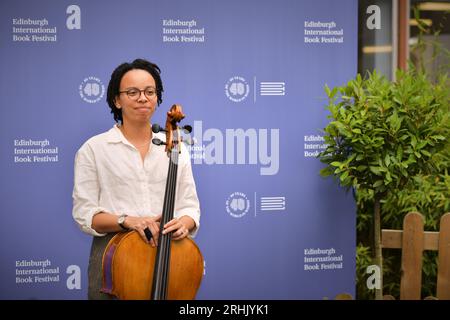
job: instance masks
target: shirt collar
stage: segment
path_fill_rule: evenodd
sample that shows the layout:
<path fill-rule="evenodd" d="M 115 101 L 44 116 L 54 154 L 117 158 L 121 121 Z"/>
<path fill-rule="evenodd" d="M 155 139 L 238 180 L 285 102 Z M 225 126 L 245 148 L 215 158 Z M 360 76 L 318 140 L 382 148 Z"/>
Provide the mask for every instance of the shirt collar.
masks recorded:
<path fill-rule="evenodd" d="M 127 145 L 132 145 L 126 139 L 123 134 L 119 128 L 119 125 L 116 123 L 107 133 L 107 142 L 110 143 L 119 143 L 121 142 Z M 165 140 L 165 135 L 161 134 L 161 132 L 154 134 L 153 133 L 153 137 L 157 137 Z"/>
<path fill-rule="evenodd" d="M 125 144 L 128 144 L 125 138 L 119 128 L 118 124 L 115 124 L 107 133 L 107 142 L 110 143 L 117 143 L 121 142 Z"/>

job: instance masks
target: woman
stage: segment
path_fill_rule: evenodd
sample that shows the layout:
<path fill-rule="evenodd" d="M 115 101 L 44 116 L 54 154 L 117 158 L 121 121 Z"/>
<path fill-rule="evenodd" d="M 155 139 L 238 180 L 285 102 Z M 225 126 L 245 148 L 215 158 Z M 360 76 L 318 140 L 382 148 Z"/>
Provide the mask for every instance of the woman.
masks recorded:
<path fill-rule="evenodd" d="M 122 63 L 113 72 L 108 86 L 107 101 L 117 123 L 109 131 L 95 136 L 86 141 L 78 151 L 75 158 L 73 201 L 73 217 L 83 231 L 94 236 L 90 254 L 88 275 L 89 279 L 88 299 L 109 299 L 109 296 L 100 292 L 102 277 L 102 257 L 104 249 L 115 233 L 127 230 L 136 230 L 144 241 L 157 247 L 161 214 L 162 210 L 168 165 L 168 158 L 163 146 L 156 146 L 151 143 L 152 138 L 157 137 L 164 139 L 162 135 L 152 133 L 150 120 L 157 107 L 162 101 L 163 87 L 158 66 L 144 59 L 137 59 L 130 63 Z M 173 240 L 180 240 L 189 235 L 194 236 L 199 227 L 200 210 L 188 152 L 182 148 L 178 169 L 178 184 L 176 194 L 174 219 L 164 225 L 163 233 L 172 232 Z M 148 227 L 153 237 L 148 241 L 144 231 Z"/>

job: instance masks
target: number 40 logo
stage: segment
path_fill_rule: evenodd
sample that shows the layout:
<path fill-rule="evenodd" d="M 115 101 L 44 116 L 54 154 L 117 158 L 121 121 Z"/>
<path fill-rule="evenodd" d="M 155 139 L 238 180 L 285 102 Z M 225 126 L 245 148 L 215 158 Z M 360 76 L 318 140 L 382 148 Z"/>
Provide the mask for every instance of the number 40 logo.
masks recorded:
<path fill-rule="evenodd" d="M 250 90 L 249 85 L 245 79 L 242 77 L 236 76 L 229 79 L 225 86 L 225 93 L 226 95 L 231 101 L 236 102 L 240 102 L 245 99 L 248 95 Z"/>

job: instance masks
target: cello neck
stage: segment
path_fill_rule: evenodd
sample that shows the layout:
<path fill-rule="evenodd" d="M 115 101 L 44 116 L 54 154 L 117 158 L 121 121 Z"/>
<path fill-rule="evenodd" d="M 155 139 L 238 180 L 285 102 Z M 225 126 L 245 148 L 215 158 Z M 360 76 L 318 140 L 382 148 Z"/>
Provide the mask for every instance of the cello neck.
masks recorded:
<path fill-rule="evenodd" d="M 152 290 L 151 297 L 152 300 L 166 300 L 167 296 L 168 283 L 169 277 L 171 242 L 172 233 L 163 234 L 161 233 L 166 223 L 173 219 L 174 213 L 175 194 L 176 188 L 176 181 L 178 165 L 178 151 L 172 149 L 171 153 L 167 179 L 163 210 L 160 226 L 160 232 L 154 269 Z"/>
<path fill-rule="evenodd" d="M 159 237 L 153 276 L 153 282 L 151 296 L 151 300 L 166 300 L 167 296 L 169 277 L 171 243 L 172 233 L 162 234 L 165 224 L 172 220 L 174 216 L 175 197 L 177 178 L 178 164 L 180 149 L 180 140 L 179 131 L 176 125 L 177 122 L 184 118 L 180 106 L 174 105 L 168 113 L 168 118 L 166 122 L 166 151 L 169 156 L 169 165 L 164 199 L 163 210 L 160 225 L 160 233 Z"/>

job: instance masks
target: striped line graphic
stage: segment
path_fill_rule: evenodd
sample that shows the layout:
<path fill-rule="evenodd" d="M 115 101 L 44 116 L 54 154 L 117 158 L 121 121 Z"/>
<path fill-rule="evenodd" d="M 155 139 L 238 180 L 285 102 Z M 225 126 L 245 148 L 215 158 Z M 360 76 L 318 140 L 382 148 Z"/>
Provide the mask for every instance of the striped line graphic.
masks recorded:
<path fill-rule="evenodd" d="M 260 202 L 261 211 L 272 211 L 279 210 L 277 211 L 285 210 L 286 208 L 286 204 L 285 197 L 261 197 Z"/>
<path fill-rule="evenodd" d="M 272 95 L 276 96 L 277 95 L 284 96 L 285 94 L 285 82 L 261 82 L 260 85 L 260 94 L 263 96 L 267 95 Z"/>

